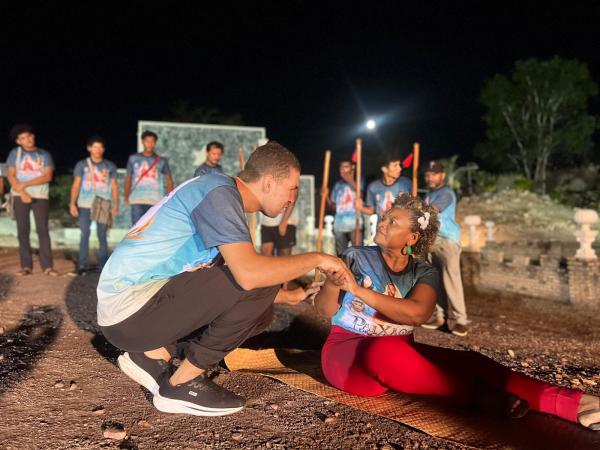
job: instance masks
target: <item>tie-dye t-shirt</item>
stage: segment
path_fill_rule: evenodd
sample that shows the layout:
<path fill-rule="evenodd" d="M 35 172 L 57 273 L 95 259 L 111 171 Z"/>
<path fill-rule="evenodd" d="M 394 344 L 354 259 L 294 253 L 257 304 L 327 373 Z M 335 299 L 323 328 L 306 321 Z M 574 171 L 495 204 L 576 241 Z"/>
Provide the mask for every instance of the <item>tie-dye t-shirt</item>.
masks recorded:
<path fill-rule="evenodd" d="M 118 245 L 107 262 L 101 274 L 97 290 L 98 301 L 97 308 L 99 326 L 109 326 L 118 323 L 135 313 L 171 278 L 185 271 L 193 271 L 211 266 L 218 255 L 220 245 L 239 242 L 252 242 L 244 214 L 241 197 L 233 178 L 223 174 L 211 174 L 191 179 L 179 186 L 155 205 L 129 230 L 127 235 Z"/>
<path fill-rule="evenodd" d="M 131 190 L 129 198 L 129 204 L 135 204 L 154 205 L 165 195 L 165 176 L 171 176 L 170 168 L 167 159 L 161 157 L 152 169 L 140 180 L 140 176 L 146 172 L 152 165 L 157 155 L 148 156 L 138 153 L 130 156 L 127 163 L 127 175 L 131 174 Z"/>
<path fill-rule="evenodd" d="M 203 176 L 212 173 L 223 173 L 223 171 L 221 165 L 211 166 L 205 163 L 203 163 L 196 169 L 194 173 L 194 177 Z"/>
<path fill-rule="evenodd" d="M 108 200 L 112 199 L 112 180 L 116 178 L 117 174 L 117 169 L 114 163 L 106 160 L 96 163 L 86 158 L 77 163 L 74 170 L 74 176 L 81 177 L 81 185 L 77 202 L 77 206 L 81 208 L 91 208 L 94 196 L 98 196 Z"/>
<path fill-rule="evenodd" d="M 367 194 L 365 204 L 367 206 L 375 206 L 375 214 L 380 216 L 390 208 L 399 193 L 410 193 L 412 188 L 411 180 L 405 177 L 399 177 L 396 182 L 390 185 L 385 185 L 382 180 L 377 180 L 370 183 L 367 190 Z"/>
<path fill-rule="evenodd" d="M 439 217 L 440 223 L 440 229 L 439 234 L 440 238 L 452 240 L 460 246 L 461 244 L 461 228 L 455 218 L 456 212 L 456 206 L 457 202 L 455 193 L 447 186 L 444 186 L 436 190 L 430 191 L 426 197 L 425 202 L 434 206 L 440 211 Z"/>
<path fill-rule="evenodd" d="M 7 166 L 16 169 L 16 177 L 18 182 L 26 182 L 39 177 L 43 175 L 45 169 L 49 167 L 54 168 L 54 164 L 50 153 L 45 150 L 40 148 L 30 151 L 21 150 L 20 160 L 17 162 L 18 147 L 11 150 L 7 159 Z M 49 199 L 49 183 L 39 185 L 31 186 L 25 188 L 26 192 L 33 198 L 40 199 Z M 13 195 L 20 195 L 12 190 Z"/>
<path fill-rule="evenodd" d="M 437 269 L 426 263 L 410 257 L 409 262 L 405 269 L 400 272 L 393 272 L 387 265 L 378 246 L 370 246 L 368 247 L 352 247 L 345 251 L 342 258 L 354 275 L 359 285 L 373 290 L 379 293 L 397 298 L 400 301 L 410 295 L 411 291 L 416 284 L 423 283 L 432 287 L 439 295 L 440 289 L 439 275 Z M 405 335 L 413 333 L 413 327 L 392 322 L 386 317 L 365 303 L 348 292 L 345 291 L 340 308 L 332 319 L 332 324 L 353 332 L 359 334 L 371 336 L 385 336 Z"/>
<path fill-rule="evenodd" d="M 356 211 L 355 206 L 356 192 L 354 187 L 345 181 L 341 180 L 334 185 L 331 194 L 331 201 L 335 204 L 336 210 L 334 218 L 334 231 L 339 232 L 350 232 L 355 229 L 356 219 Z M 361 225 L 362 223 L 362 216 L 361 218 Z"/>

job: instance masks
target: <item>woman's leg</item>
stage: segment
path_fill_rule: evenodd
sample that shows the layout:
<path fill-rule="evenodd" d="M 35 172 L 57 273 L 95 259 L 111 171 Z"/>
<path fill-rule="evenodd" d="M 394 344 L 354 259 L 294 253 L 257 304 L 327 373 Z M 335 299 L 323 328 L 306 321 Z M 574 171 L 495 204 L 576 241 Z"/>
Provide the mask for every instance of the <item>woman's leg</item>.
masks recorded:
<path fill-rule="evenodd" d="M 411 344 L 396 337 L 380 337 L 373 341 L 364 350 L 362 357 L 366 370 L 383 384 L 397 391 L 416 394 L 437 395 L 451 398 L 463 404 L 468 403 L 473 397 L 475 387 L 479 383 L 514 394 L 527 401 L 533 410 L 552 414 L 576 423 L 579 403 L 582 393 L 571 389 L 558 387 L 552 385 L 513 371 L 476 352 L 453 350 L 421 344 Z"/>
<path fill-rule="evenodd" d="M 386 392 L 388 388 L 380 383 L 369 373 L 365 370 L 356 356 L 361 353 L 360 349 L 373 338 L 360 335 L 345 330 L 334 325 L 322 349 L 321 360 L 323 373 L 330 384 L 339 389 L 360 396 L 377 396 Z"/>

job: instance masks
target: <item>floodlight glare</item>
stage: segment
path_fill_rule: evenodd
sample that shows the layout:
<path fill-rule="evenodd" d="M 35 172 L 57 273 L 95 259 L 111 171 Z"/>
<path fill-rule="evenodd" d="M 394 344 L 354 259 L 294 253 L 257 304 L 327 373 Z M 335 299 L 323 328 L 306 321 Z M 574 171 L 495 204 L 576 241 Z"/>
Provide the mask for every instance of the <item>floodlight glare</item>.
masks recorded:
<path fill-rule="evenodd" d="M 375 121 L 373 120 L 368 120 L 366 124 L 367 129 L 371 130 L 375 129 L 376 125 Z"/>

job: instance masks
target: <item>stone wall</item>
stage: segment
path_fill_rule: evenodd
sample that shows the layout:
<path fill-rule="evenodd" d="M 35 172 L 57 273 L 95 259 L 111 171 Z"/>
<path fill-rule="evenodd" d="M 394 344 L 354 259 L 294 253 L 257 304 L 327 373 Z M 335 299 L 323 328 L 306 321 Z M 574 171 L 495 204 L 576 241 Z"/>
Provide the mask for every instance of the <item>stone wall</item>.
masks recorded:
<path fill-rule="evenodd" d="M 537 253 L 531 251 L 527 254 L 510 254 L 510 246 L 491 245 L 482 249 L 481 253 L 464 252 L 462 259 L 463 282 L 481 291 L 501 292 L 573 304 L 600 305 L 600 266 L 598 261 L 578 261 L 574 257 L 564 258 L 554 256 L 561 252 Z M 529 250 L 540 247 L 532 246 Z"/>

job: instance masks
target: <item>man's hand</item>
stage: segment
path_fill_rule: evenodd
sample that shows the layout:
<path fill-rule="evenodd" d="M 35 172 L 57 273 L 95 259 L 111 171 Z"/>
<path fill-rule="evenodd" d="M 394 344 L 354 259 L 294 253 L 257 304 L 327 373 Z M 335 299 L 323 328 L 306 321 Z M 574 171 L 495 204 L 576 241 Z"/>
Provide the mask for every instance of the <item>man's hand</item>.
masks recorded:
<path fill-rule="evenodd" d="M 316 268 L 320 271 L 324 273 L 331 272 L 342 272 L 346 270 L 346 266 L 344 262 L 339 258 L 331 255 L 325 254 L 320 254 L 320 261 Z"/>
<path fill-rule="evenodd" d="M 286 235 L 287 229 L 287 225 L 288 227 L 287 221 L 283 221 L 279 224 L 278 229 L 279 233 L 282 237 Z"/>
<path fill-rule="evenodd" d="M 296 305 L 308 299 L 314 298 L 320 290 L 324 282 L 314 282 L 304 288 L 300 287 L 292 290 L 280 290 L 276 298 L 275 303 L 281 304 Z"/>
<path fill-rule="evenodd" d="M 359 198 L 355 200 L 355 208 L 360 211 L 362 211 L 363 207 L 363 203 L 362 199 Z"/>
<path fill-rule="evenodd" d="M 12 185 L 13 190 L 17 192 L 21 192 L 23 191 L 25 186 L 21 182 L 15 181 Z"/>
<path fill-rule="evenodd" d="M 129 205 L 129 197 L 124 197 L 124 203 L 125 205 Z"/>
<path fill-rule="evenodd" d="M 69 207 L 70 212 L 71 216 L 77 218 L 78 216 L 79 215 L 77 206 L 73 204 L 70 204 Z"/>
<path fill-rule="evenodd" d="M 30 195 L 23 189 L 23 190 L 18 193 L 20 193 L 20 197 L 22 202 L 28 204 L 32 203 L 32 199 Z"/>

